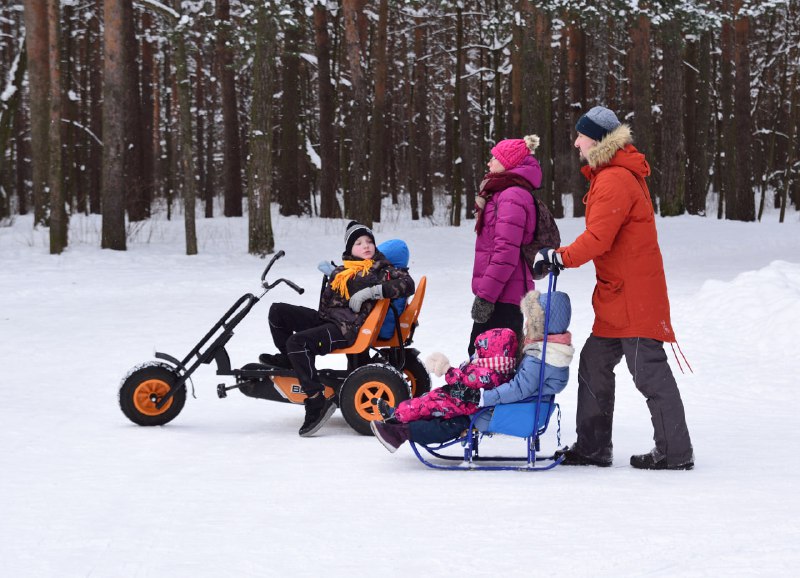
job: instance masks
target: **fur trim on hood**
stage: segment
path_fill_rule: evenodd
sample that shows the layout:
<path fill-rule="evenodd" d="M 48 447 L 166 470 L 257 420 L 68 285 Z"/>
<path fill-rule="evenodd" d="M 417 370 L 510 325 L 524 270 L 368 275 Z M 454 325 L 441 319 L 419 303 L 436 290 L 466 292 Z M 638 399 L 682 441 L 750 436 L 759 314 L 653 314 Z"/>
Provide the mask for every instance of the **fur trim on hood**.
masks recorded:
<path fill-rule="evenodd" d="M 625 124 L 621 125 L 609 133 L 595 146 L 588 151 L 587 156 L 588 165 L 593 169 L 606 164 L 610 162 L 617 152 L 633 142 L 631 129 L 629 125 Z"/>
<path fill-rule="evenodd" d="M 568 367 L 572 361 L 575 351 L 573 346 L 566 344 L 552 342 L 548 341 L 547 346 L 547 352 L 545 364 L 557 367 Z M 525 355 L 530 355 L 541 360 L 542 352 L 542 346 L 543 342 L 525 343 L 523 351 Z"/>

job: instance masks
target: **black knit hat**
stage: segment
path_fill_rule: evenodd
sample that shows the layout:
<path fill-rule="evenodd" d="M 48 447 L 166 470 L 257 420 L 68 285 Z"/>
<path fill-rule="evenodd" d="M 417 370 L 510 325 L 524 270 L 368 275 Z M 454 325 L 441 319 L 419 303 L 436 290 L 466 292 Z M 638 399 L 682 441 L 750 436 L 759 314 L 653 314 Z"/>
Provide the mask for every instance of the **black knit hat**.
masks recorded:
<path fill-rule="evenodd" d="M 580 117 L 576 125 L 576 130 L 580 133 L 587 136 L 592 139 L 599 142 L 610 132 L 620 126 L 620 122 L 613 111 L 605 107 L 600 106 L 596 106 Z"/>
<path fill-rule="evenodd" d="M 345 235 L 345 254 L 351 254 L 354 243 L 360 237 L 365 235 L 371 238 L 374 244 L 375 238 L 371 229 L 356 221 L 351 221 L 347 227 Z"/>

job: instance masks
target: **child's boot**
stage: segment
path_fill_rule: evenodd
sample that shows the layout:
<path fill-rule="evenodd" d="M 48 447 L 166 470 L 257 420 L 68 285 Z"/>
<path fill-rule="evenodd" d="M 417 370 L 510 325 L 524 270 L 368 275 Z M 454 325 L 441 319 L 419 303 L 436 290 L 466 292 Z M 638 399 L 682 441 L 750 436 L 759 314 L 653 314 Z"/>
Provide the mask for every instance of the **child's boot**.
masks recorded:
<path fill-rule="evenodd" d="M 322 392 L 308 398 L 304 401 L 305 409 L 305 419 L 299 431 L 299 435 L 303 437 L 307 437 L 312 435 L 318 431 L 336 410 L 336 406 L 333 401 L 326 398 Z"/>
<path fill-rule="evenodd" d="M 378 411 L 383 419 L 385 423 L 400 423 L 395 416 L 395 408 L 389 405 L 387 401 L 381 398 L 372 398 L 371 403 L 377 407 Z"/>
<path fill-rule="evenodd" d="M 408 424 L 402 423 L 388 423 L 375 420 L 370 422 L 370 428 L 377 439 L 390 453 L 394 453 L 402 444 L 410 439 L 410 430 Z"/>

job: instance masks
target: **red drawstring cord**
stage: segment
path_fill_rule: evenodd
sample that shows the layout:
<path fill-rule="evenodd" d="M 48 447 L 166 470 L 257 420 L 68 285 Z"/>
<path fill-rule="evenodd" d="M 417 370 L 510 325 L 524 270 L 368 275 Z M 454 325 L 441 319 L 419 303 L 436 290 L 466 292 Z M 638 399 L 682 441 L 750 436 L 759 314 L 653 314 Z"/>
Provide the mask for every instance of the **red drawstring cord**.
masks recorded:
<path fill-rule="evenodd" d="M 683 369 L 679 359 L 675 351 L 675 346 L 677 345 L 679 351 L 684 360 L 689 370 L 694 373 L 692 368 L 682 351 L 679 344 L 676 338 L 675 342 L 671 342 L 672 350 L 679 367 L 682 373 L 685 373 Z"/>

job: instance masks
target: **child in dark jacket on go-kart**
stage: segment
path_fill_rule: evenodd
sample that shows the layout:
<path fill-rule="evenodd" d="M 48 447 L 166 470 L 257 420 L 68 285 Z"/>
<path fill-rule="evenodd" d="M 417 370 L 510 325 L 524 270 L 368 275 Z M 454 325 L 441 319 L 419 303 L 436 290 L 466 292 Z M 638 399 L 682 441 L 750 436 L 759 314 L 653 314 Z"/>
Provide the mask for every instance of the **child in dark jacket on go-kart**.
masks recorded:
<path fill-rule="evenodd" d="M 299 431 L 300 436 L 310 436 L 319 430 L 336 409 L 335 403 L 324 396 L 324 387 L 319 381 L 315 365 L 315 356 L 329 354 L 332 350 L 350 346 L 355 341 L 359 329 L 379 299 L 411 296 L 416 288 L 414 282 L 406 270 L 394 267 L 376 248 L 374 234 L 369 228 L 353 220 L 347 226 L 342 264 L 331 272 L 322 293 L 318 310 L 302 306 L 283 303 L 273 303 L 269 311 L 268 320 L 274 343 L 280 353 L 259 355 L 259 360 L 266 365 L 293 369 L 305 395 L 305 419 Z"/>

